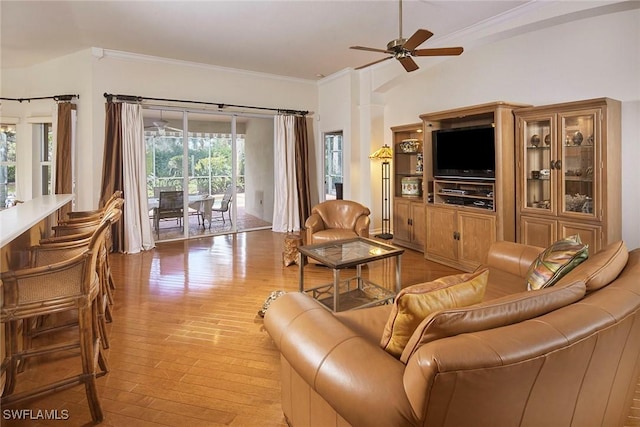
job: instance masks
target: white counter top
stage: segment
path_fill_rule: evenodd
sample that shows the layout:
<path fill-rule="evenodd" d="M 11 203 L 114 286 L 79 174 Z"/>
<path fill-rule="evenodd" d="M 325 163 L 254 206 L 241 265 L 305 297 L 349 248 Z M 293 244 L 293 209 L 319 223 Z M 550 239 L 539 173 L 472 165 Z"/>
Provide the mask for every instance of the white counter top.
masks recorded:
<path fill-rule="evenodd" d="M 56 195 L 49 195 L 38 197 L 4 210 L 0 211 L 0 245 L 5 245 L 56 211 L 74 198 L 73 194 L 60 194 Z"/>

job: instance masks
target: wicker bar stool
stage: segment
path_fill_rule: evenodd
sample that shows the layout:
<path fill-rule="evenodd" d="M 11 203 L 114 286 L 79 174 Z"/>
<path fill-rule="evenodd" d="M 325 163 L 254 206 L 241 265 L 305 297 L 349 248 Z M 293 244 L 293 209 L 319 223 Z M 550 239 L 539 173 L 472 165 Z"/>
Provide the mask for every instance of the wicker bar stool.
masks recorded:
<path fill-rule="evenodd" d="M 105 203 L 103 207 L 99 209 L 95 210 L 81 211 L 77 211 L 67 212 L 67 218 L 63 221 L 64 223 L 71 222 L 79 221 L 100 219 L 108 209 L 109 206 L 117 200 L 122 198 L 123 193 L 119 190 L 116 190 Z"/>
<path fill-rule="evenodd" d="M 81 235 L 93 232 L 100 224 L 103 218 L 116 210 L 120 212 L 116 219 L 111 221 L 114 225 L 121 217 L 121 210 L 124 203 L 124 199 L 119 198 L 117 199 L 112 199 L 101 214 L 100 218 L 92 217 L 81 220 L 66 222 L 53 227 L 55 237 L 41 241 L 41 243 L 59 242 L 71 239 L 79 238 Z M 106 297 L 108 302 L 105 306 L 101 316 L 104 316 L 106 322 L 112 322 L 112 316 L 111 307 L 114 302 L 112 294 L 116 287 L 111 272 L 108 256 L 111 250 L 112 246 L 111 228 L 108 228 L 105 242 L 105 248 L 106 252 L 101 255 L 100 262 L 100 267 L 103 271 L 104 285 L 101 291 L 101 295 Z M 108 341 L 105 339 L 104 344 L 108 346 Z"/>
<path fill-rule="evenodd" d="M 49 239 L 30 248 L 30 267 L 37 267 L 56 263 L 69 259 L 87 249 L 93 233 L 88 233 L 72 235 Z M 109 348 L 109 341 L 106 323 L 111 321 L 109 296 L 110 292 L 108 281 L 110 270 L 108 264 L 109 251 L 107 249 L 106 238 L 109 234 L 110 226 L 105 232 L 105 242 L 99 250 L 96 268 L 100 282 L 100 287 L 97 306 L 98 310 L 97 314 L 102 346 L 105 349 Z M 24 329 L 24 336 L 25 348 L 28 348 L 31 339 L 37 336 L 66 327 L 67 324 L 43 326 L 41 321 L 36 322 L 26 322 Z M 108 221 L 113 224 L 120 220 L 122 212 L 118 209 L 111 209 L 101 220 L 101 222 Z"/>
<path fill-rule="evenodd" d="M 106 230 L 111 226 L 111 221 L 103 221 L 102 225 L 94 232 L 87 250 L 71 259 L 51 265 L 7 272 L 0 275 L 3 287 L 3 299 L 0 311 L 0 321 L 5 328 L 6 354 L 1 366 L 2 372 L 6 375 L 5 386 L 2 395 L 2 403 L 6 406 L 54 393 L 80 384 L 84 385 L 93 422 L 102 422 L 103 415 L 95 383 L 96 377 L 108 373 L 108 365 L 102 349 L 97 318 L 97 297 L 99 293 L 100 281 L 96 272 L 98 257 L 104 242 Z M 65 353 L 77 347 L 80 351 L 81 373 L 45 385 L 15 393 L 19 364 L 27 358 L 61 352 Z M 71 342 L 59 343 L 40 347 L 20 348 L 18 332 L 20 322 L 57 313 L 62 313 L 75 316 L 78 326 L 78 339 Z"/>
<path fill-rule="evenodd" d="M 74 241 L 55 243 L 37 245 L 30 247 L 30 268 L 42 267 L 59 263 L 73 258 L 84 253 L 88 250 L 93 233 L 88 236 Z M 28 349 L 32 347 L 32 340 L 37 337 L 49 333 L 53 333 L 66 328 L 77 325 L 77 321 L 72 321 L 49 323 L 46 322 L 48 316 L 39 316 L 34 318 L 26 319 L 23 323 L 22 335 L 23 339 L 23 348 Z M 20 373 L 24 370 L 27 361 L 25 360 L 18 367 Z"/>

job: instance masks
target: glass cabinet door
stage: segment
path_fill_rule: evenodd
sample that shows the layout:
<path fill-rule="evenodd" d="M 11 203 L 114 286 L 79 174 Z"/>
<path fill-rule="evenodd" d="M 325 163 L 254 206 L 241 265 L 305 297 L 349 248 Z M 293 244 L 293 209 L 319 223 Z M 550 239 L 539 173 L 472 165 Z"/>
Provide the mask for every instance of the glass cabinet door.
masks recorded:
<path fill-rule="evenodd" d="M 523 167 L 525 174 L 524 181 L 523 208 L 550 211 L 554 208 L 552 202 L 554 193 L 552 184 L 553 178 L 551 172 L 553 153 L 555 149 L 555 127 L 553 117 L 544 117 L 539 119 L 523 120 L 523 125 L 524 163 Z"/>
<path fill-rule="evenodd" d="M 576 114 L 568 113 L 560 115 L 560 139 L 561 137 L 560 164 L 556 161 L 555 165 L 559 176 L 562 180 L 561 188 L 563 197 L 561 201 L 562 213 L 593 216 L 596 211 L 594 204 L 594 197 L 596 193 L 595 183 L 596 165 L 596 148 L 598 143 L 597 116 L 597 111 L 585 111 Z"/>

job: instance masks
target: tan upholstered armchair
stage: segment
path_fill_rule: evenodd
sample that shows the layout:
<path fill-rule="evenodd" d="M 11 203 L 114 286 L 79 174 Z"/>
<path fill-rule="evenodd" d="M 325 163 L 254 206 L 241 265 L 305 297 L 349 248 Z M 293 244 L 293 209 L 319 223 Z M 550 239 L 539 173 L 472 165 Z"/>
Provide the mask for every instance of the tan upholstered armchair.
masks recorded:
<path fill-rule="evenodd" d="M 354 238 L 358 236 L 365 237 L 369 237 L 370 214 L 370 210 L 366 207 L 356 202 L 348 200 L 330 200 L 321 203 L 312 208 L 311 215 L 305 222 L 306 234 L 306 244 L 313 244 L 336 240 Z"/>

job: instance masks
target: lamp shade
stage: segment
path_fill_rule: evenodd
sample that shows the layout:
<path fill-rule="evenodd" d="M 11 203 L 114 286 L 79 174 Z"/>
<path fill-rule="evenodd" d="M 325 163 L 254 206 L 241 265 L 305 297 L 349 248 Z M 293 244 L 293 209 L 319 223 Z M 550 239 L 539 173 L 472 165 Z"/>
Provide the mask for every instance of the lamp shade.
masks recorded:
<path fill-rule="evenodd" d="M 375 160 L 382 160 L 387 161 L 391 159 L 392 159 L 392 149 L 386 143 L 385 145 L 377 150 L 372 154 L 369 157 L 370 159 Z"/>

